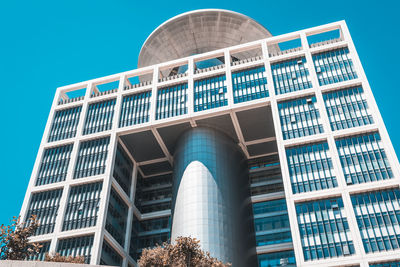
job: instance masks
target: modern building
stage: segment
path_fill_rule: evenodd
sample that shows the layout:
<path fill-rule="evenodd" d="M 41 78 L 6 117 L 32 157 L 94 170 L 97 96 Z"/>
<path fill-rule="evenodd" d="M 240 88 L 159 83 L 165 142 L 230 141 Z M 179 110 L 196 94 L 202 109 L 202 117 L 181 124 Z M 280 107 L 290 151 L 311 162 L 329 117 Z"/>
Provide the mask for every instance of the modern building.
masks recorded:
<path fill-rule="evenodd" d="M 84 255 L 88 263 L 124 266 L 135 266 L 142 249 L 181 236 L 191 236 L 199 239 L 203 248 L 219 259 L 240 266 L 400 266 L 400 166 L 348 29 L 343 21 L 275 36 L 251 18 L 226 10 L 199 10 L 182 14 L 165 22 L 148 37 L 141 50 L 137 69 L 58 88 L 56 92 L 21 212 L 24 220 L 32 214 L 38 215 L 41 225 L 32 240 L 43 244 L 40 260 L 46 251 L 54 251 L 66 255 Z"/>

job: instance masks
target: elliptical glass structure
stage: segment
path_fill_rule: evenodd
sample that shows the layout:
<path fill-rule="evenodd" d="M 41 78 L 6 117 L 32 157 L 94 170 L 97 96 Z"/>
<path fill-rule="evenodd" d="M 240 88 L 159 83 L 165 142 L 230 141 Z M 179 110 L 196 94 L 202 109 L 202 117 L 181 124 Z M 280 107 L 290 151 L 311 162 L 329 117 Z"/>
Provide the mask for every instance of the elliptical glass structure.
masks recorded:
<path fill-rule="evenodd" d="M 183 235 L 198 238 L 202 247 L 213 256 L 237 266 L 393 266 L 400 263 L 400 166 L 346 24 L 342 21 L 277 36 L 249 17 L 231 11 L 209 9 L 184 13 L 163 23 L 146 40 L 139 56 L 138 69 L 61 87 L 57 89 L 20 214 L 23 220 L 35 213 L 42 224 L 32 240 L 44 244 L 38 259 L 43 259 L 45 252 L 58 252 L 64 255 L 83 255 L 87 263 L 121 266 L 136 266 L 142 250 Z"/>

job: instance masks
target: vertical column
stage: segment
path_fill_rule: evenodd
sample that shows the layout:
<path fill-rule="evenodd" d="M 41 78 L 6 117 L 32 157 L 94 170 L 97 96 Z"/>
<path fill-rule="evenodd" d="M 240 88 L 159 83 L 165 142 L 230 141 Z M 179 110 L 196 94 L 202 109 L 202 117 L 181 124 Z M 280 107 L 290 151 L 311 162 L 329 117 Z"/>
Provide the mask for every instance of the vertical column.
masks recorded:
<path fill-rule="evenodd" d="M 192 119 L 194 111 L 194 75 L 195 63 L 193 57 L 190 57 L 188 61 L 188 85 L 187 94 L 188 100 L 187 104 L 188 112 L 188 117 L 190 118 L 190 122 L 192 127 L 196 127 L 197 126 L 195 120 Z"/>
<path fill-rule="evenodd" d="M 125 89 L 127 79 L 126 74 L 122 74 L 119 81 L 118 93 L 116 101 L 113 125 L 112 129 L 115 131 L 118 129 L 119 122 L 120 118 L 120 114 L 122 99 L 122 94 L 124 87 Z M 127 223 L 126 229 L 124 245 L 124 250 L 127 256 L 128 254 L 129 256 L 130 233 L 131 227 L 131 220 L 132 208 L 131 203 L 126 203 L 128 207 Z M 123 265 L 121 266 L 128 266 L 128 261 L 127 257 L 123 257 Z M 117 148 L 119 139 L 118 136 L 115 145 L 115 151 Z M 113 173 L 113 169 L 111 172 L 111 180 L 113 180 L 112 177 Z M 115 161 L 116 160 L 113 160 L 113 165 Z M 132 181 L 131 185 L 134 182 Z"/>
<path fill-rule="evenodd" d="M 157 65 L 153 67 L 153 71 L 152 90 L 152 94 L 150 100 L 149 123 L 152 124 L 156 119 L 156 115 L 157 97 L 157 87 L 159 76 L 159 66 Z"/>
<path fill-rule="evenodd" d="M 194 61 L 192 57 L 188 59 L 188 86 L 187 91 L 188 103 L 187 101 L 188 115 L 190 119 L 193 116 L 194 110 L 194 66 Z"/>
<path fill-rule="evenodd" d="M 136 187 L 138 166 L 136 162 L 135 162 L 132 157 L 131 159 L 133 162 L 132 182 L 131 184 L 130 195 L 131 205 L 129 205 L 127 229 L 127 233 L 125 241 L 125 250 L 128 256 L 129 257 L 130 257 L 130 253 L 131 237 L 133 225 L 132 222 L 133 216 L 137 216 L 134 213 L 134 203 Z M 128 262 L 127 261 L 126 266 L 128 266 Z"/>
<path fill-rule="evenodd" d="M 63 222 L 64 216 L 67 206 L 67 202 L 70 189 L 70 185 L 73 180 L 74 172 L 75 165 L 78 157 L 78 152 L 86 115 L 86 111 L 88 106 L 88 102 L 92 91 L 93 83 L 89 82 L 87 86 L 84 98 L 84 101 L 80 115 L 75 138 L 73 146 L 71 153 L 70 163 L 68 167 L 65 183 L 60 201 L 60 203 L 56 219 L 53 236 L 49 249 L 49 252 L 55 252 L 57 248 L 58 240 L 58 236 L 62 229 Z"/>
<path fill-rule="evenodd" d="M 295 204 L 292 198 L 292 193 L 291 184 L 287 161 L 286 157 L 286 153 L 284 145 L 277 102 L 275 98 L 275 91 L 269 56 L 268 46 L 266 41 L 262 41 L 262 51 L 265 61 L 265 67 L 268 84 L 267 84 L 270 95 L 271 103 L 271 108 L 274 126 L 276 135 L 276 139 L 282 175 L 282 179 L 284 184 L 284 189 L 287 206 L 288 214 L 290 222 L 290 227 L 292 235 L 293 244 L 295 255 L 297 265 L 300 266 L 304 265 L 304 259 L 302 249 L 300 234 L 298 227 L 297 217 L 295 208 Z"/>
<path fill-rule="evenodd" d="M 226 77 L 227 93 L 228 107 L 232 107 L 234 103 L 233 94 L 232 75 L 231 76 L 230 54 L 229 49 L 225 49 L 224 54 L 225 67 L 226 71 L 225 73 Z"/>
<path fill-rule="evenodd" d="M 110 138 L 110 143 L 109 143 L 107 159 L 106 164 L 106 169 L 104 174 L 103 187 L 100 198 L 100 204 L 98 212 L 98 217 L 94 239 L 92 251 L 92 255 L 90 264 L 99 264 L 101 255 L 102 246 L 105 232 L 105 228 L 107 215 L 107 211 L 109 200 L 112 183 L 113 172 L 114 164 L 114 158 L 116 153 L 118 138 L 115 132 L 112 132 Z"/>
<path fill-rule="evenodd" d="M 351 199 L 348 190 L 346 190 L 347 186 L 341 166 L 340 161 L 335 142 L 335 139 L 331 130 L 329 118 L 326 109 L 321 90 L 320 91 L 317 75 L 307 39 L 306 32 L 301 32 L 301 41 L 305 52 L 305 56 L 309 66 L 310 76 L 317 101 L 324 130 L 326 134 L 329 148 L 332 154 L 332 162 L 337 178 L 338 186 L 344 205 L 344 211 L 349 223 L 349 227 L 353 240 L 356 253 L 359 257 L 363 257 L 365 255 L 359 230 L 353 208 L 352 209 Z"/>
<path fill-rule="evenodd" d="M 117 95 L 114 112 L 114 116 L 112 126 L 112 130 L 116 131 L 118 128 L 120 119 L 122 102 L 122 93 L 124 88 L 125 88 L 127 80 L 127 78 L 126 74 L 122 74 L 120 77 L 119 82 L 119 86 L 117 91 Z"/>
<path fill-rule="evenodd" d="M 400 179 L 400 167 L 398 158 L 394 149 L 388 133 L 376 102 L 372 91 L 358 55 L 356 50 L 346 23 L 345 21 L 341 21 L 341 28 L 344 39 L 347 43 L 350 55 L 353 60 L 354 65 L 357 75 L 361 79 L 364 92 L 367 98 L 367 101 L 370 106 L 372 110 L 372 115 L 375 123 L 378 126 L 380 135 L 383 141 L 386 152 L 395 177 L 395 179 Z"/>

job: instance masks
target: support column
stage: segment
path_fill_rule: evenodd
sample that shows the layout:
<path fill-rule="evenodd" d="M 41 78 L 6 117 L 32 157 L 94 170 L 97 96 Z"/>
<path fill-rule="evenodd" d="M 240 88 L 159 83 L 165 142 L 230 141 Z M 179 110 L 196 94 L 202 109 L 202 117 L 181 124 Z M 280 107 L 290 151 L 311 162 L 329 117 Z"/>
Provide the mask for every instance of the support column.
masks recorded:
<path fill-rule="evenodd" d="M 256 266 L 256 256 L 254 234 L 254 227 L 251 220 L 252 214 L 249 184 L 247 174 L 247 166 L 245 158 L 237 145 L 227 136 L 213 129 L 199 127 L 188 131 L 180 138 L 174 157 L 173 212 L 171 239 L 173 241 L 180 236 L 186 237 L 190 236 L 198 239 L 202 248 L 221 261 L 232 263 L 233 266 Z"/>

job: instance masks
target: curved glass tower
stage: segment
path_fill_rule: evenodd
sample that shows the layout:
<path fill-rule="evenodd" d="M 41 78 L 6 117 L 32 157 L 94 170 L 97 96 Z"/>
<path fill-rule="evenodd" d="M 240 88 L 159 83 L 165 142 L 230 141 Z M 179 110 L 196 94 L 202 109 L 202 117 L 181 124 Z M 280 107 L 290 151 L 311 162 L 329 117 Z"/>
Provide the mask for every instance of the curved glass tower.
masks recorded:
<path fill-rule="evenodd" d="M 247 218 L 251 217 L 250 187 L 247 172 L 246 159 L 239 147 L 231 138 L 211 128 L 202 127 L 189 130 L 179 137 L 179 141 L 174 156 L 174 170 L 171 241 L 180 236 L 192 236 L 201 241 L 201 246 L 205 251 L 209 251 L 211 255 L 225 262 L 230 262 L 235 266 L 254 266 L 255 261 L 250 264 L 249 260 L 254 260 L 255 255 L 253 226 L 248 224 Z"/>

